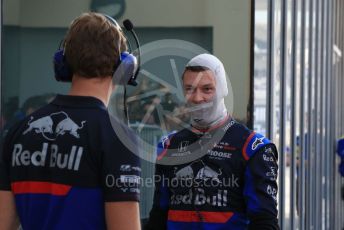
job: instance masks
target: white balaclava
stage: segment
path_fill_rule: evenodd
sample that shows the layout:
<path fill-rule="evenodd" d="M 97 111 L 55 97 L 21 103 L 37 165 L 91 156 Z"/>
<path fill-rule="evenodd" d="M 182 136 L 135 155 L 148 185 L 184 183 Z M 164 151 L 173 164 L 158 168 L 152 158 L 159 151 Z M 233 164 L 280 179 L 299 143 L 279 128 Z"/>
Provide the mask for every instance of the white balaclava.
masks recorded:
<path fill-rule="evenodd" d="M 188 103 L 189 108 L 192 122 L 192 125 L 197 128 L 208 128 L 216 124 L 220 121 L 227 117 L 227 109 L 224 102 L 224 97 L 228 95 L 228 90 L 227 86 L 226 75 L 224 67 L 221 61 L 216 57 L 212 55 L 208 54 L 201 54 L 191 59 L 187 64 L 186 67 L 190 67 L 195 66 L 205 67 L 212 71 L 215 77 L 216 87 L 216 92 L 214 98 L 209 102 L 204 103 L 196 105 L 192 103 Z"/>

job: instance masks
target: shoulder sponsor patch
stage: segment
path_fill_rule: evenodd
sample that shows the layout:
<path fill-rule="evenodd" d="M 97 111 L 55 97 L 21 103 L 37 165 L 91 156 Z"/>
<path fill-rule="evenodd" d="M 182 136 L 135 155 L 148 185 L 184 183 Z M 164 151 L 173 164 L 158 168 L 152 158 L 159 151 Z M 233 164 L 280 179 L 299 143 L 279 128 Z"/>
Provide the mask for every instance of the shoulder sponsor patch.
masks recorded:
<path fill-rule="evenodd" d="M 242 153 L 245 159 L 247 160 L 254 155 L 255 151 L 256 152 L 265 145 L 270 143 L 270 140 L 266 138 L 262 135 L 258 133 L 252 132 L 250 136 L 246 139 L 246 141 L 242 150 Z"/>
<path fill-rule="evenodd" d="M 175 131 L 165 136 L 163 136 L 159 142 L 157 146 L 157 158 L 158 160 L 163 158 L 166 153 L 171 141 L 172 137 L 176 132 Z M 182 148 L 186 148 L 188 146 L 182 146 Z"/>

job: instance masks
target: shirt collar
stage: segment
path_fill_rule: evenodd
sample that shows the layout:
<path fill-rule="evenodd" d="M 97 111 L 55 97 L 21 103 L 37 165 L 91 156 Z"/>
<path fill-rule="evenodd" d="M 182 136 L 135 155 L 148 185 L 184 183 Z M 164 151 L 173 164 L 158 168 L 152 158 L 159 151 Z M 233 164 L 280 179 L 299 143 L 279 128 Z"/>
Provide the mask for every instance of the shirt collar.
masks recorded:
<path fill-rule="evenodd" d="M 78 107 L 89 108 L 98 108 L 102 109 L 107 110 L 107 109 L 103 102 L 100 100 L 94 97 L 88 96 L 82 96 L 62 95 L 57 95 L 51 103 L 52 104 L 62 106 Z"/>

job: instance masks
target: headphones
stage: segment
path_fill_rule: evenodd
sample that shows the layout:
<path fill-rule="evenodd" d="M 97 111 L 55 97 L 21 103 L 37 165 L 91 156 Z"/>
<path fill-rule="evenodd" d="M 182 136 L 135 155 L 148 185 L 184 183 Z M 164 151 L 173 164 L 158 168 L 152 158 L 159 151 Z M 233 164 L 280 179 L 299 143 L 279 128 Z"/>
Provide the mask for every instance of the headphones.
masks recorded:
<path fill-rule="evenodd" d="M 136 42 L 138 49 L 138 59 L 133 54 L 128 52 L 124 52 L 120 53 L 119 58 L 119 62 L 114 66 L 113 77 L 113 83 L 120 85 L 129 85 L 136 86 L 137 84 L 136 79 L 139 71 L 140 63 L 140 45 L 136 34 L 133 29 L 133 25 L 128 19 L 123 22 L 125 28 L 132 33 Z M 71 82 L 72 80 L 73 73 L 66 60 L 65 53 L 64 44 L 60 44 L 59 49 L 55 53 L 53 58 L 53 62 L 55 75 L 55 80 L 63 82 Z M 107 15 L 104 15 L 107 19 L 112 24 L 125 36 L 121 28 L 115 19 Z M 128 39 L 127 38 L 128 46 L 131 47 Z"/>

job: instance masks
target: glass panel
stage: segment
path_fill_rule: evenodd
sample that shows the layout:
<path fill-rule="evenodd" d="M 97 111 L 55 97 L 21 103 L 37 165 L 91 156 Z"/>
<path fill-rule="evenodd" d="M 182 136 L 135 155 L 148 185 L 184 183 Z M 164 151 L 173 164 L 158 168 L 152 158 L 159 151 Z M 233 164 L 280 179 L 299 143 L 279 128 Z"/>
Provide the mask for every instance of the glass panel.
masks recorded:
<path fill-rule="evenodd" d="M 298 194 L 297 206 L 299 217 L 300 229 L 305 229 L 307 206 L 306 198 L 306 194 L 309 188 L 309 184 L 306 178 L 309 169 L 307 161 L 308 152 L 309 148 L 308 143 L 309 134 L 308 123 L 309 118 L 308 107 L 309 99 L 308 95 L 309 91 L 308 85 L 309 79 L 309 39 L 309 2 L 308 0 L 301 3 L 301 35 L 300 40 L 302 47 L 301 46 L 300 61 L 301 65 L 300 72 L 300 109 L 299 113 L 300 123 L 300 135 L 299 140 L 297 144 L 300 150 L 298 162 L 298 177 L 299 179 L 297 184 L 298 188 L 297 190 Z"/>
<path fill-rule="evenodd" d="M 285 111 L 285 119 L 284 124 L 280 124 L 285 127 L 283 137 L 284 135 L 285 148 L 283 153 L 286 157 L 285 180 L 284 188 L 285 194 L 285 219 L 286 229 L 291 228 L 291 200 L 292 193 L 291 186 L 291 161 L 292 156 L 291 137 L 291 114 L 292 110 L 291 93 L 292 93 L 291 89 L 292 67 L 293 60 L 292 51 L 292 45 L 294 41 L 292 39 L 292 20 L 293 0 L 287 0 L 287 11 L 286 32 L 285 45 L 286 49 L 285 58 L 285 80 L 284 78 L 285 86 L 284 90 L 285 92 L 285 105 L 280 105 L 284 107 Z"/>
<path fill-rule="evenodd" d="M 273 27 L 274 33 L 272 37 L 273 47 L 272 53 L 273 57 L 273 64 L 274 70 L 272 73 L 273 89 L 271 93 L 272 103 L 272 111 L 270 111 L 273 119 L 272 125 L 271 135 L 272 139 L 279 151 L 279 183 L 278 206 L 280 218 L 280 222 L 284 223 L 284 215 L 285 207 L 283 190 L 283 181 L 285 170 L 283 166 L 281 168 L 281 163 L 285 161 L 284 158 L 283 150 L 281 150 L 280 140 L 281 136 L 281 106 L 281 80 L 283 74 L 281 66 L 281 56 L 282 28 L 283 19 L 282 18 L 282 4 L 283 4 L 281 0 L 271 1 L 274 2 L 273 12 L 274 22 Z M 283 228 L 283 226 L 280 227 Z"/>
<path fill-rule="evenodd" d="M 291 137 L 293 140 L 293 147 L 292 145 L 293 153 L 293 165 L 291 174 L 292 182 L 294 183 L 293 188 L 293 200 L 292 211 L 294 220 L 294 224 L 293 228 L 299 228 L 299 215 L 300 211 L 299 202 L 300 196 L 299 192 L 300 190 L 299 186 L 300 180 L 300 169 L 301 141 L 300 121 L 301 91 L 301 62 L 304 60 L 301 58 L 302 46 L 301 41 L 303 40 L 301 36 L 302 36 L 301 23 L 302 25 L 302 1 L 294 1 L 295 6 L 294 19 L 294 31 L 296 34 L 292 37 L 295 39 L 294 58 L 295 58 L 293 66 L 294 70 L 294 75 L 292 92 L 293 96 L 293 113 L 292 130 Z"/>
<path fill-rule="evenodd" d="M 267 97 L 267 91 L 268 83 L 267 85 L 268 71 L 267 69 L 268 65 L 268 4 L 269 0 L 255 0 L 255 31 L 254 54 L 254 129 L 258 132 L 266 136 L 266 129 L 268 124 L 266 124 L 267 119 L 266 115 Z"/>
<path fill-rule="evenodd" d="M 280 2 L 274 0 L 274 29 L 267 33 L 273 33 L 274 42 L 267 47 L 273 47 L 273 65 L 268 65 L 267 74 L 272 71 L 274 78 L 274 85 L 268 99 L 272 98 L 272 112 L 274 119 L 272 130 L 272 136 L 280 150 L 280 196 L 279 210 L 283 229 L 310 229 L 318 227 L 325 229 L 337 224 L 331 222 L 331 200 L 328 196 L 332 183 L 327 179 L 333 172 L 329 163 L 331 158 L 326 154 L 330 151 L 331 141 L 331 129 L 328 124 L 329 113 L 326 108 L 330 108 L 329 101 L 331 97 L 326 84 L 326 80 L 329 75 L 331 64 L 328 64 L 332 50 L 331 42 L 328 37 L 330 22 L 326 17 L 331 11 L 327 7 L 331 6 L 330 2 L 316 1 L 299 1 L 289 0 Z M 333 7 L 340 16 L 336 19 L 340 25 L 342 16 L 338 13 L 343 6 L 337 6 Z M 287 5 L 285 22 L 283 18 L 283 13 L 280 9 L 283 3 Z M 341 92 L 341 83 L 340 79 L 336 89 Z M 336 100 L 338 101 L 342 98 L 339 93 Z M 280 30 L 286 26 L 285 34 Z M 337 34 L 336 40 L 340 40 L 340 35 Z M 339 67 L 337 75 L 341 76 Z M 257 103 L 258 107 L 259 97 L 256 97 Z M 342 118 L 339 113 L 338 117 Z"/>

